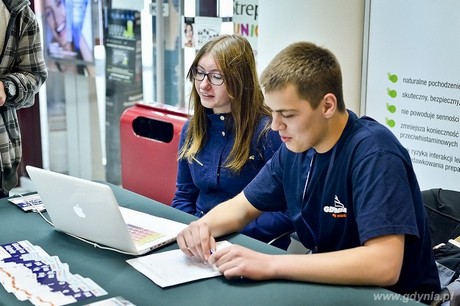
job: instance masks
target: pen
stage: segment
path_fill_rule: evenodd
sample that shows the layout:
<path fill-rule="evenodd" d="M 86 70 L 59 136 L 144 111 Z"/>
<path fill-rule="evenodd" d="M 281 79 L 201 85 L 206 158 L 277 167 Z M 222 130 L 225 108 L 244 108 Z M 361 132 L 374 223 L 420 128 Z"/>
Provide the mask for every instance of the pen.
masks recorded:
<path fill-rule="evenodd" d="M 203 166 L 203 163 L 202 163 L 194 157 L 191 158 L 201 166 Z"/>

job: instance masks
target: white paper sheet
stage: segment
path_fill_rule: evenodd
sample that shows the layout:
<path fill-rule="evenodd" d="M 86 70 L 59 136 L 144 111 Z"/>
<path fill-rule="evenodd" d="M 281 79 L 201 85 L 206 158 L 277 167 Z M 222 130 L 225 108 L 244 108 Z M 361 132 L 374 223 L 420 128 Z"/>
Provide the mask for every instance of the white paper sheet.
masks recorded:
<path fill-rule="evenodd" d="M 188 257 L 179 249 L 176 250 L 168 251 L 143 256 L 127 260 L 126 262 L 142 273 L 162 288 L 201 279 L 220 276 L 221 274 L 216 267 L 194 257 Z M 229 246 L 232 244 L 227 241 L 220 241 L 217 245 L 217 249 L 221 249 Z"/>

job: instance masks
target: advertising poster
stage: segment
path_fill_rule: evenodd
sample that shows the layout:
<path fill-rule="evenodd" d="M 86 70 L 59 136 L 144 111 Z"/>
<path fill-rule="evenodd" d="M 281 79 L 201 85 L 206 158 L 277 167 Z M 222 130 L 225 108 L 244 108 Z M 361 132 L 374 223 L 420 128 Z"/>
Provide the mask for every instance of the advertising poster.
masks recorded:
<path fill-rule="evenodd" d="M 195 22 L 194 35 L 196 35 L 196 49 L 200 49 L 204 44 L 214 37 L 220 35 L 221 29 L 222 19 L 217 17 L 199 17 L 195 17 Z"/>
<path fill-rule="evenodd" d="M 183 20 L 182 27 L 182 44 L 183 48 L 195 48 L 196 44 L 195 39 L 196 41 L 196 37 L 194 34 L 194 28 L 195 18 L 193 17 L 188 17 L 182 16 Z"/>
<path fill-rule="evenodd" d="M 133 84 L 141 81 L 142 70 L 140 28 L 140 11 L 113 9 L 108 13 L 108 23 L 106 37 L 106 68 L 107 79 L 111 81 L 121 82 L 128 84 Z"/>
<path fill-rule="evenodd" d="M 106 61 L 106 148 L 107 155 L 106 172 L 106 178 L 108 182 L 115 184 L 121 184 L 120 121 L 123 112 L 137 102 L 143 100 L 142 61 L 141 36 L 141 16 L 140 11 L 119 9 L 110 9 L 107 14 L 108 20 L 105 33 Z"/>
<path fill-rule="evenodd" d="M 243 36 L 248 39 L 254 51 L 255 55 L 257 55 L 258 43 L 258 0 L 236 0 L 233 4 L 233 16 L 232 20 L 234 29 L 233 30 L 234 34 L 237 34 Z"/>
<path fill-rule="evenodd" d="M 457 58 L 460 51 L 460 20 L 457 15 L 460 10 L 460 2 L 455 0 L 435 1 L 399 0 L 372 0 L 370 4 L 370 15 L 365 104 L 366 108 L 365 113 L 388 127 L 408 150 L 422 190 L 440 187 L 446 189 L 460 190 L 460 73 L 460 62 Z"/>
<path fill-rule="evenodd" d="M 45 41 L 44 46 L 47 57 L 50 61 L 50 69 L 62 72 L 67 72 L 84 74 L 91 73 L 85 66 L 94 63 L 93 49 L 94 45 L 92 24 L 91 5 L 88 0 L 43 0 L 44 37 Z"/>

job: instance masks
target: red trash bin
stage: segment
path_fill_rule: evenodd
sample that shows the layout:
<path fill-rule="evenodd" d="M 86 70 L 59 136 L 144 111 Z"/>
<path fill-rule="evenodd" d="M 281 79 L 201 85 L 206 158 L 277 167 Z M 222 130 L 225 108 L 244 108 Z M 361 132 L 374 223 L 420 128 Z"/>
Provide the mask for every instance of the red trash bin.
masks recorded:
<path fill-rule="evenodd" d="M 177 164 L 177 156 L 181 129 L 189 115 L 161 107 L 138 103 L 124 111 L 120 119 L 121 172 L 122 187 L 170 206 L 176 188 Z"/>

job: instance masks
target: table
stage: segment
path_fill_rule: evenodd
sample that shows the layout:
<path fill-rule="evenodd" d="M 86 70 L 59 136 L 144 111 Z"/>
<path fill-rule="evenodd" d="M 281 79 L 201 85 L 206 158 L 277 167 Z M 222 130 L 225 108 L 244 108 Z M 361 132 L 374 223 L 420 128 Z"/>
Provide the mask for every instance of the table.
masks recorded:
<path fill-rule="evenodd" d="M 23 240 L 29 240 L 32 244 L 40 246 L 49 254 L 59 256 L 62 262 L 70 264 L 70 272 L 90 278 L 107 291 L 108 295 L 87 300 L 84 304 L 118 296 L 122 296 L 138 306 L 151 305 L 232 305 L 338 305 L 422 305 L 382 288 L 326 285 L 278 280 L 256 282 L 248 280 L 233 281 L 220 277 L 196 281 L 162 289 L 128 264 L 126 260 L 133 257 L 115 252 L 99 249 L 55 230 L 36 213 L 25 213 L 5 199 L 0 199 L 0 244 Z M 192 221 L 195 217 L 117 186 L 108 184 L 113 190 L 120 205 L 185 223 Z M 240 244 L 255 250 L 272 254 L 284 254 L 284 251 L 240 234 L 222 237 L 234 244 Z M 11 294 L 0 288 L 0 305 L 32 305 L 28 302 L 20 302 Z M 154 251 L 159 252 L 178 248 L 176 242 Z"/>

